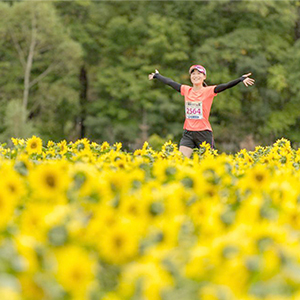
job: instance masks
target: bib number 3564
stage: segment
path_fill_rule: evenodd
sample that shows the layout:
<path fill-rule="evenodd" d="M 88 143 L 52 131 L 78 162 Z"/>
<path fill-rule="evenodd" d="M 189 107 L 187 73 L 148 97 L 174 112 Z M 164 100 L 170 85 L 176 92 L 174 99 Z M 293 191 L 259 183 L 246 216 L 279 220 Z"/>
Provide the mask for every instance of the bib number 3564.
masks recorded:
<path fill-rule="evenodd" d="M 186 114 L 186 118 L 189 119 L 202 119 L 203 117 L 202 102 L 186 102 L 185 106 Z"/>

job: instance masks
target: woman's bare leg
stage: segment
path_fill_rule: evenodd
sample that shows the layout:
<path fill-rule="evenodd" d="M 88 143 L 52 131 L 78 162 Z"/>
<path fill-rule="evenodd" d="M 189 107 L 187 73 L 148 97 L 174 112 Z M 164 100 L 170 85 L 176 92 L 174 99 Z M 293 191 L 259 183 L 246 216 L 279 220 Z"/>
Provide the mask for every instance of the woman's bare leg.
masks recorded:
<path fill-rule="evenodd" d="M 180 152 L 185 156 L 189 158 L 190 158 L 193 152 L 193 149 L 190 148 L 185 146 L 180 146 L 179 149 Z"/>

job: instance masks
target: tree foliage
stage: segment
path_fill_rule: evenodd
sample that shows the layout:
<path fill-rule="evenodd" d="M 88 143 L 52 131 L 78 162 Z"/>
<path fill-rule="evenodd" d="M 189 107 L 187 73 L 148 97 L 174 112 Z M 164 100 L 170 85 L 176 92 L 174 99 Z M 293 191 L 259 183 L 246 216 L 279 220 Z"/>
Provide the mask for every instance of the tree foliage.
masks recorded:
<path fill-rule="evenodd" d="M 225 83 L 251 71 L 256 81 L 256 86 L 247 89 L 241 85 L 220 94 L 215 98 L 210 118 L 217 146 L 225 150 L 227 145 L 238 148 L 241 141 L 252 134 L 257 143 L 269 143 L 283 135 L 295 142 L 300 142 L 298 105 L 300 100 L 300 85 L 298 80 L 300 73 L 300 16 L 299 1 L 230 1 L 218 2 L 212 1 L 199 2 L 185 1 L 113 1 L 33 2 L 0 3 L 0 58 L 0 113 L 3 121 L 7 112 L 6 108 L 12 99 L 24 100 L 26 66 L 32 41 L 34 19 L 36 31 L 36 40 L 30 72 L 28 103 L 28 117 L 38 134 L 45 138 L 60 139 L 73 139 L 83 135 L 97 141 L 107 140 L 111 142 L 120 141 L 130 148 L 140 145 L 144 140 L 157 135 L 164 139 L 171 136 L 176 143 L 180 139 L 184 117 L 183 100 L 179 93 L 155 81 L 149 82 L 146 76 L 157 68 L 164 75 L 184 84 L 189 84 L 188 69 L 191 64 L 199 63 L 204 65 L 208 71 L 207 82 L 211 84 Z M 1 121 L 0 132 L 9 131 L 7 122 Z"/>

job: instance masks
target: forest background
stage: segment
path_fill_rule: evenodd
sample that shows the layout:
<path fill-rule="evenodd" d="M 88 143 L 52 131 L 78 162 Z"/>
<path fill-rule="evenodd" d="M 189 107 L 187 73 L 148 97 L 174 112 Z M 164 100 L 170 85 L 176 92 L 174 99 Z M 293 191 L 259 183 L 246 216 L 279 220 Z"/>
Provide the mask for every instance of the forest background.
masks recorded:
<path fill-rule="evenodd" d="M 255 86 L 247 88 L 241 84 L 218 95 L 213 102 L 210 120 L 213 128 L 217 148 L 230 153 L 243 147 L 250 148 L 256 145 L 270 144 L 280 137 L 288 138 L 296 146 L 300 146 L 300 1 L 222 1 L 6 1 L 0 2 L 0 142 L 6 142 L 12 137 L 26 138 L 34 134 L 46 140 L 74 140 L 84 137 L 96 142 L 122 142 L 124 148 L 130 151 L 142 145 L 147 139 L 153 147 L 158 147 L 169 138 L 178 143 L 181 137 L 184 118 L 184 100 L 179 93 L 157 81 L 148 81 L 148 74 L 158 69 L 161 74 L 183 84 L 190 84 L 188 70 L 192 64 L 203 64 L 207 70 L 207 83 L 211 85 L 227 82 L 251 71 L 256 82 Z"/>

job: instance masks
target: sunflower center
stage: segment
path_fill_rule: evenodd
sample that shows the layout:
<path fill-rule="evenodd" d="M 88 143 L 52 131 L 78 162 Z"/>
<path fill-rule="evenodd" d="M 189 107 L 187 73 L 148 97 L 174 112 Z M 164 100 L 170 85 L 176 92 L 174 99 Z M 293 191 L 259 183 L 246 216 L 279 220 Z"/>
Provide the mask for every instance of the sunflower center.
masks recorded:
<path fill-rule="evenodd" d="M 34 215 L 30 220 L 31 225 L 36 226 L 38 225 L 38 220 Z"/>
<path fill-rule="evenodd" d="M 31 145 L 32 150 L 33 149 L 37 148 L 37 143 L 35 142 L 34 141 Z"/>
<path fill-rule="evenodd" d="M 13 193 L 16 191 L 16 187 L 12 184 L 9 184 L 8 186 L 9 190 Z"/>
<path fill-rule="evenodd" d="M 204 215 L 204 211 L 202 207 L 200 207 L 199 209 L 198 207 L 197 213 L 198 211 L 198 215 L 203 216 Z"/>
<path fill-rule="evenodd" d="M 128 211 L 133 214 L 136 215 L 137 213 L 137 207 L 133 205 L 129 207 Z"/>
<path fill-rule="evenodd" d="M 56 186 L 56 182 L 55 178 L 51 175 L 47 175 L 46 178 L 46 182 L 48 186 L 52 188 Z"/>
<path fill-rule="evenodd" d="M 256 174 L 255 177 L 256 181 L 261 182 L 264 178 L 265 177 L 261 174 Z"/>
<path fill-rule="evenodd" d="M 121 248 L 124 242 L 125 241 L 121 238 L 123 237 L 118 236 L 116 238 L 115 236 L 114 243 L 115 247 L 119 249 L 120 248 Z"/>
<path fill-rule="evenodd" d="M 71 275 L 74 281 L 81 281 L 82 277 L 82 272 L 81 274 L 80 270 L 76 269 L 74 269 Z"/>

